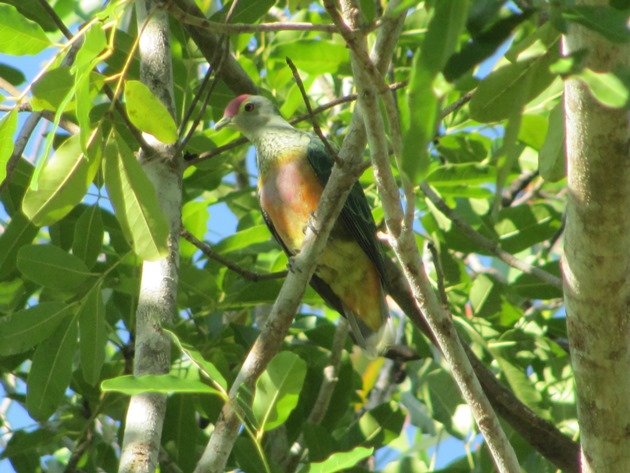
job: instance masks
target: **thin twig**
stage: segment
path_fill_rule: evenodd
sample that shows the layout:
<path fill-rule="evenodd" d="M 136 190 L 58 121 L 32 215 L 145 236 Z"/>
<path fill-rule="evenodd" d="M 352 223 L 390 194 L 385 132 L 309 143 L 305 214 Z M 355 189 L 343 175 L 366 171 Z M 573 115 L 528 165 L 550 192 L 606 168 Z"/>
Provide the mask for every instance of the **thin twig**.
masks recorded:
<path fill-rule="evenodd" d="M 475 374 L 447 311 L 440 304 L 428 280 L 417 246 L 412 227 L 407 224 L 400 200 L 398 187 L 392 173 L 382 117 L 379 112 L 377 96 L 374 91 L 381 91 L 380 83 L 384 78 L 375 77 L 374 70 L 378 71 L 370 59 L 366 65 L 364 58 L 367 54 L 365 39 L 353 35 L 352 41 L 345 40 L 351 52 L 351 63 L 356 84 L 359 94 L 359 106 L 363 115 L 370 146 L 370 153 L 375 169 L 375 178 L 383 204 L 386 224 L 392 239 L 394 252 L 404 269 L 418 307 L 424 309 L 428 323 L 437 340 L 459 389 L 470 408 L 478 426 L 483 434 L 498 470 L 507 473 L 514 473 L 520 471 L 516 455 L 501 427 L 500 423 Z M 350 1 L 342 1 L 343 19 L 331 0 L 325 0 L 325 5 L 334 21 L 343 32 L 340 20 L 350 23 L 350 30 L 356 30 L 356 10 Z M 410 189 L 405 185 L 405 195 Z"/>
<path fill-rule="evenodd" d="M 471 100 L 473 96 L 477 89 L 472 90 L 467 92 L 461 97 L 441 110 L 440 114 L 440 118 L 442 119 L 458 110 Z"/>
<path fill-rule="evenodd" d="M 27 103 L 21 103 L 14 106 L 0 105 L 0 111 L 9 112 L 15 109 L 19 112 L 33 112 L 32 107 L 30 103 L 26 102 Z M 79 133 L 79 126 L 75 123 L 70 120 L 66 119 L 62 117 L 59 124 L 62 128 L 72 134 L 75 134 Z M 51 122 L 55 121 L 54 120 L 54 113 L 47 110 L 43 110 L 37 113 L 42 113 L 42 117 Z"/>
<path fill-rule="evenodd" d="M 466 237 L 482 248 L 490 252 L 507 264 L 527 274 L 530 274 L 551 285 L 562 290 L 562 280 L 544 270 L 530 264 L 517 258 L 510 253 L 502 249 L 498 243 L 487 238 L 478 232 L 456 214 L 437 194 L 426 182 L 421 184 L 421 189 L 432 203 L 463 232 Z"/>
<path fill-rule="evenodd" d="M 433 242 L 429 241 L 427 243 L 427 247 L 431 254 L 434 267 L 436 272 L 436 276 L 438 291 L 442 303 L 445 308 L 448 308 L 448 300 L 445 288 L 444 281 L 444 275 L 440 261 L 438 251 Z"/>
<path fill-rule="evenodd" d="M 332 33 L 336 33 L 337 29 L 334 25 L 303 22 L 281 22 L 250 24 L 246 23 L 238 23 L 216 22 L 190 14 L 186 12 L 170 1 L 165 1 L 162 6 L 166 10 L 182 23 L 200 28 L 215 34 L 240 33 L 274 32 L 279 31 L 310 31 Z"/>
<path fill-rule="evenodd" d="M 292 72 L 293 76 L 300 91 L 308 113 L 312 125 L 315 132 L 323 143 L 328 153 L 339 167 L 343 165 L 336 151 L 326 138 L 315 118 L 309 99 L 298 71 L 292 60 L 287 56 L 285 60 Z"/>
<path fill-rule="evenodd" d="M 509 187 L 503 190 L 502 197 L 502 203 L 503 207 L 507 207 L 511 205 L 515 200 L 520 193 L 539 175 L 539 171 L 537 170 L 535 171 L 529 171 L 525 172 L 512 182 Z"/>
<path fill-rule="evenodd" d="M 182 228 L 180 235 L 200 250 L 206 257 L 219 263 L 248 280 L 256 282 L 266 280 L 278 279 L 286 277 L 288 273 L 287 271 L 282 271 L 270 273 L 260 273 L 248 270 L 243 268 L 216 252 L 207 244 L 199 240 L 187 230 Z"/>
<path fill-rule="evenodd" d="M 0 78 L 0 88 L 4 90 L 10 94 L 15 97 L 20 97 L 21 93 L 18 89 L 5 79 L 1 77 Z"/>

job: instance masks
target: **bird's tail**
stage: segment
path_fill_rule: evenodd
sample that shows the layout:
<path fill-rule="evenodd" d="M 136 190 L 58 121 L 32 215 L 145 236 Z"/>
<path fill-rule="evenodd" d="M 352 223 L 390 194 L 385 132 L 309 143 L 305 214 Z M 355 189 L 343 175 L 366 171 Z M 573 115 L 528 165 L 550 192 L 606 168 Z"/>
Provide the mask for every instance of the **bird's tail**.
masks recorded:
<path fill-rule="evenodd" d="M 347 307 L 344 307 L 344 313 L 349 323 L 352 335 L 358 345 L 365 351 L 368 356 L 373 357 L 381 356 L 387 353 L 388 349 L 395 344 L 395 331 L 384 299 L 383 297 L 381 311 L 382 317 L 380 327 L 375 330 L 362 321 L 360 317 Z"/>

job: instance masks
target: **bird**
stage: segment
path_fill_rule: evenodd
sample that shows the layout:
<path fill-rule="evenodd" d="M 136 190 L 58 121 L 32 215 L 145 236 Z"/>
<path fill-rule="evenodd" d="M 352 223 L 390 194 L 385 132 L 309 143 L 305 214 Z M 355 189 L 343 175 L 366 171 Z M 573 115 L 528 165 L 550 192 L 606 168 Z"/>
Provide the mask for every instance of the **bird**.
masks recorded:
<path fill-rule="evenodd" d="M 316 208 L 332 170 L 334 160 L 323 142 L 314 134 L 297 129 L 282 117 L 274 103 L 264 96 L 244 94 L 232 99 L 225 108 L 223 116 L 215 125 L 215 131 L 230 125 L 240 131 L 255 147 L 258 172 L 258 195 L 263 217 L 272 234 L 290 258 L 300 252 L 305 236 L 305 229 Z M 394 339 L 385 297 L 383 256 L 376 235 L 377 228 L 361 185 L 357 182 L 353 186 L 338 218 L 334 225 L 310 283 L 321 298 L 347 319 L 355 342 L 371 357 L 386 355 Z"/>

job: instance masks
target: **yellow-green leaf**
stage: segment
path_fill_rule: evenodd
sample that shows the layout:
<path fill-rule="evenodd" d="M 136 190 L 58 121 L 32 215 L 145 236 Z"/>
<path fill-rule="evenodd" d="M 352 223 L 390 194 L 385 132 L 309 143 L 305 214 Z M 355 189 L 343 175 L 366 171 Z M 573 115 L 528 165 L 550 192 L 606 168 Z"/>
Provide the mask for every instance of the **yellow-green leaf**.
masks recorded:
<path fill-rule="evenodd" d="M 154 136 L 160 141 L 167 144 L 171 144 L 178 140 L 177 127 L 172 117 L 164 105 L 142 82 L 134 80 L 126 81 L 125 88 L 125 102 L 128 116 L 131 122 L 139 129 Z"/>

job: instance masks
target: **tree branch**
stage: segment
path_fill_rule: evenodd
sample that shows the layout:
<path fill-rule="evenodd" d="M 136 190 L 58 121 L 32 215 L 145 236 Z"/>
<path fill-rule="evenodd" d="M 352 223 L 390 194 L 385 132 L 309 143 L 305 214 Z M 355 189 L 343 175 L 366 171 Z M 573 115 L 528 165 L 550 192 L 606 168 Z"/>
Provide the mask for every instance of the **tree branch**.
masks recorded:
<path fill-rule="evenodd" d="M 210 21 L 207 18 L 188 13 L 171 1 L 166 0 L 163 4 L 164 8 L 183 24 L 193 26 L 206 31 L 211 34 L 249 33 L 264 32 L 287 31 L 311 31 L 333 33 L 337 32 L 336 26 L 328 24 L 319 24 L 303 22 L 281 22 L 250 24 L 246 23 L 226 23 Z"/>
<path fill-rule="evenodd" d="M 232 262 L 215 251 L 207 244 L 199 240 L 186 229 L 181 229 L 180 235 L 195 246 L 206 255 L 209 259 L 216 261 L 246 279 L 255 282 L 266 280 L 277 279 L 286 277 L 288 273 L 287 271 L 282 271 L 264 274 L 247 270 Z"/>
<path fill-rule="evenodd" d="M 361 159 L 366 137 L 361 118 L 356 110 L 339 154 L 340 158 L 344 161 L 344 168 L 335 166 L 320 201 L 315 217 L 315 225 L 320 225 L 317 239 L 313 234 L 313 225 L 308 226 L 303 247 L 294 262 L 295 272 L 290 272 L 273 307 L 272 312 L 261 334 L 252 348 L 231 390 L 233 396 L 241 383 L 252 385 L 278 349 L 290 325 L 292 317 L 314 268 L 315 260 L 325 243 L 322 238 L 327 236 L 344 203 L 351 187 L 356 180 L 363 165 Z M 226 462 L 237 435 L 240 422 L 229 402 L 224 407 L 211 438 L 195 471 L 196 473 L 209 472 L 222 473 Z M 387 70 L 394 46 L 404 20 L 404 14 L 393 18 L 385 16 L 382 27 L 378 33 L 374 54 L 379 69 Z M 388 39 L 382 39 L 387 34 Z"/>
<path fill-rule="evenodd" d="M 374 91 L 382 91 L 380 84 L 374 77 L 374 65 L 366 64 L 365 59 L 367 55 L 364 39 L 354 36 L 351 41 L 346 40 L 351 52 L 351 63 L 356 85 L 359 91 L 359 106 L 364 120 L 370 146 L 370 152 L 375 170 L 376 181 L 383 203 L 386 224 L 391 236 L 392 247 L 404 270 L 405 275 L 410 283 L 416 304 L 427 317 L 427 321 L 451 369 L 455 380 L 465 400 L 470 407 L 477 423 L 486 440 L 498 469 L 502 472 L 518 473 L 520 469 L 516 456 L 501 427 L 498 419 L 476 377 L 453 325 L 450 314 L 441 306 L 427 278 L 415 241 L 412 228 L 406 220 L 400 204 L 398 188 L 391 172 L 386 139 L 384 135 L 384 127 Z M 343 33 L 342 20 L 351 25 L 356 22 L 355 9 L 354 5 L 344 2 L 344 18 L 331 12 L 333 19 Z M 324 3 L 330 12 L 332 2 L 329 0 Z"/>
<path fill-rule="evenodd" d="M 248 76 L 235 59 L 232 54 L 229 54 L 224 63 L 219 74 L 227 86 L 234 92 L 238 94 L 246 93 L 253 94 L 257 94 L 257 88 L 252 79 Z M 213 59 L 218 51 L 222 51 L 230 45 L 221 45 L 220 36 L 209 32 L 205 29 L 194 25 L 184 24 L 186 30 L 209 63 L 213 64 Z M 186 0 L 170 0 L 175 4 L 184 12 L 188 14 L 201 19 L 206 19 L 203 13 L 192 1 Z"/>
<path fill-rule="evenodd" d="M 491 240 L 480 234 L 458 216 L 435 192 L 426 182 L 422 182 L 421 188 L 429 200 L 450 220 L 461 230 L 463 234 L 477 245 L 496 256 L 505 263 L 527 274 L 533 275 L 542 281 L 562 290 L 562 283 L 561 279 L 543 270 L 517 258 L 510 253 L 502 249 L 499 244 Z"/>
<path fill-rule="evenodd" d="M 151 147 L 150 159 L 141 159 L 144 170 L 156 189 L 159 203 L 167 219 L 169 227 L 167 256 L 159 261 L 143 261 L 142 273 L 136 318 L 134 361 L 134 375 L 167 373 L 170 368 L 170 339 L 161 331 L 161 326 L 172 321 L 177 312 L 177 296 L 179 253 L 179 233 L 181 218 L 182 178 L 181 159 L 174 153 L 177 145 L 164 145 L 151 136 L 146 134 L 146 141 Z M 166 395 L 157 393 L 144 393 L 131 396 L 126 418 L 119 473 L 152 473 L 157 466 L 160 449 L 161 434 L 166 407 Z M 135 3 L 140 35 L 139 46 L 141 79 L 164 104 L 172 115 L 174 110 L 171 55 L 169 40 L 168 18 L 165 12 L 155 9 L 152 0 L 142 0 Z"/>

